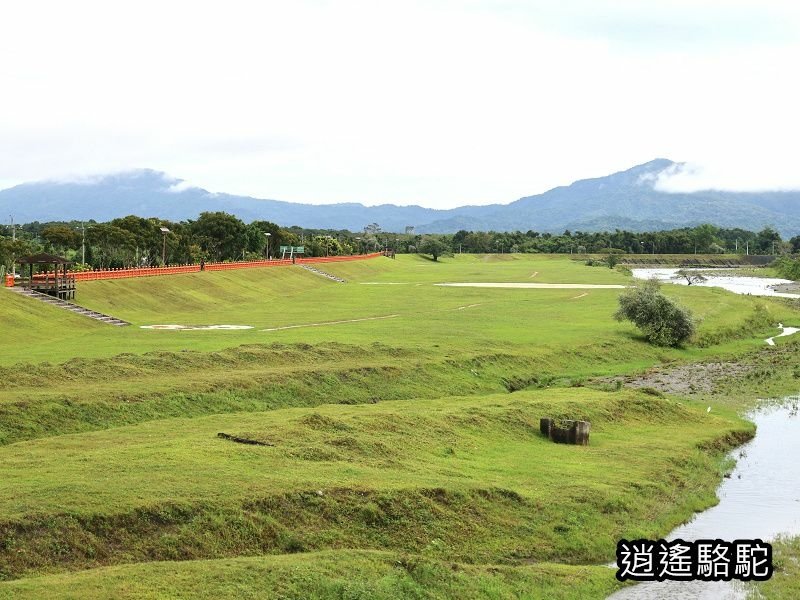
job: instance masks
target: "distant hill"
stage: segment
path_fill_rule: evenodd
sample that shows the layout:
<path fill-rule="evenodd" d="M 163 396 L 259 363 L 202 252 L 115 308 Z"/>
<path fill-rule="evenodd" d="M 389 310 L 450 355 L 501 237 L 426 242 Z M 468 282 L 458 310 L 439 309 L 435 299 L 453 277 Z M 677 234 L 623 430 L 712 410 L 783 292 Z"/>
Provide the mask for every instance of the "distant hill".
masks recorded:
<path fill-rule="evenodd" d="M 403 231 L 406 226 L 413 225 L 417 232 L 451 233 L 460 230 L 530 230 L 560 232 L 566 229 L 588 231 L 625 229 L 637 231 L 682 227 L 708 222 L 721 226 L 758 229 L 771 224 L 785 236 L 800 234 L 800 192 L 747 193 L 714 191 L 672 194 L 654 189 L 653 182 L 659 172 L 680 166 L 667 159 L 658 159 L 605 177 L 582 180 L 507 204 L 468 206 L 445 210 L 387 204 L 369 207 L 356 203 L 321 205 L 302 204 L 225 194 L 215 194 L 196 187 L 183 187 L 180 180 L 152 170 L 140 170 L 101 177 L 82 183 L 41 182 L 24 184 L 0 191 L 0 214 L 13 214 L 17 222 L 95 219 L 101 221 L 132 214 L 178 220 L 196 218 L 200 212 L 222 210 L 236 215 L 246 221 L 265 219 L 286 226 L 297 225 L 314 228 L 362 230 L 365 225 L 376 222 L 386 231 Z"/>

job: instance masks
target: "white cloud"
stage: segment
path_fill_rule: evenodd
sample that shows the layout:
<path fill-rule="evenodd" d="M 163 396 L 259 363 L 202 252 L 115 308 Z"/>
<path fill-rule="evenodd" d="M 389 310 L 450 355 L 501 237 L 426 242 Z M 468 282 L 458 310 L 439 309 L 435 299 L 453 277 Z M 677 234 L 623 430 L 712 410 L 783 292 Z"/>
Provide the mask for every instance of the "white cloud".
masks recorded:
<path fill-rule="evenodd" d="M 658 182 L 668 188 L 713 181 L 715 186 L 797 187 L 788 163 L 800 130 L 795 114 L 799 88 L 792 74 L 800 56 L 797 9 L 789 2 L 712 1 L 660 3 L 595 1 L 553 2 L 246 2 L 106 2 L 79 0 L 70 3 L 31 1 L 8 7 L 0 32 L 0 178 L 5 183 L 150 167 L 210 190 L 297 201 L 326 202 L 343 201 L 415 203 L 439 207 L 468 203 L 505 202 L 583 177 L 600 176 L 662 155 L 702 165 L 693 174 Z"/>

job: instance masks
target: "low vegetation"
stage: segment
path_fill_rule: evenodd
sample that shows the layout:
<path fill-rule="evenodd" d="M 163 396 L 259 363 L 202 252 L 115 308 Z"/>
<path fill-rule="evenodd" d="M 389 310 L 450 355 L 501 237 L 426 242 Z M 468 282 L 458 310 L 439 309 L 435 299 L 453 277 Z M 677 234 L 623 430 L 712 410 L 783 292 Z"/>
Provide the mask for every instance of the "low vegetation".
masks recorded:
<path fill-rule="evenodd" d="M 620 321 L 627 320 L 632 322 L 642 331 L 649 342 L 658 346 L 668 346 L 677 347 L 689 340 L 695 334 L 695 326 L 692 315 L 689 310 L 681 306 L 661 293 L 659 283 L 653 279 L 642 283 L 623 294 L 619 298 L 619 308 L 614 317 Z"/>
<path fill-rule="evenodd" d="M 768 599 L 773 600 L 792 600 L 800 597 L 800 537 L 784 537 L 773 542 L 773 562 L 775 571 L 772 578 L 765 582 L 754 585 L 749 596 L 752 600 Z"/>

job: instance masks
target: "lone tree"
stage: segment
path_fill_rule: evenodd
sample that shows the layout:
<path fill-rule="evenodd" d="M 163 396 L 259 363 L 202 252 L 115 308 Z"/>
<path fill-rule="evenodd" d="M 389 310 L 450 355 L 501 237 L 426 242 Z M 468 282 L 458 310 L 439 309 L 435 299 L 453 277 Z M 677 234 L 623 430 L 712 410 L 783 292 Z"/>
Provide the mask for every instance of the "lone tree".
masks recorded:
<path fill-rule="evenodd" d="M 424 254 L 429 254 L 434 261 L 438 261 L 438 257 L 448 253 L 449 249 L 442 241 L 434 237 L 428 237 L 423 239 L 418 248 L 418 252 Z"/>
<path fill-rule="evenodd" d="M 681 345 L 695 333 L 695 324 L 689 310 L 679 305 L 661 293 L 659 283 L 654 280 L 648 280 L 641 285 L 622 294 L 619 299 L 619 307 L 614 316 L 617 321 L 629 320 L 634 323 L 644 334 L 647 340 L 652 344 L 659 346 L 669 346 L 676 347 Z"/>
<path fill-rule="evenodd" d="M 671 278 L 676 279 L 685 279 L 688 285 L 703 283 L 707 280 L 703 275 L 695 271 L 685 269 L 681 269 L 675 273 L 675 275 Z"/>

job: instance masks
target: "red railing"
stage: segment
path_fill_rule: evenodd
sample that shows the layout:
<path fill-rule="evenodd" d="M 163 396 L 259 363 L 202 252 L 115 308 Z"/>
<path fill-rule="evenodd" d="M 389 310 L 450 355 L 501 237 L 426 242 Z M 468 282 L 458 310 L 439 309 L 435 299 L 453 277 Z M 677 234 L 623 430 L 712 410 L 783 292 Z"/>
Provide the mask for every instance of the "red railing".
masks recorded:
<path fill-rule="evenodd" d="M 87 281 L 168 275 L 199 272 L 201 269 L 199 264 L 188 265 L 99 270 L 68 273 L 78 281 Z M 290 266 L 295 263 L 304 264 L 351 261 L 369 259 L 381 256 L 381 252 L 363 255 L 297 258 L 294 262 L 290 259 L 278 260 L 247 261 L 224 263 L 206 263 L 204 267 L 205 271 L 222 271 L 246 268 L 267 267 Z"/>

